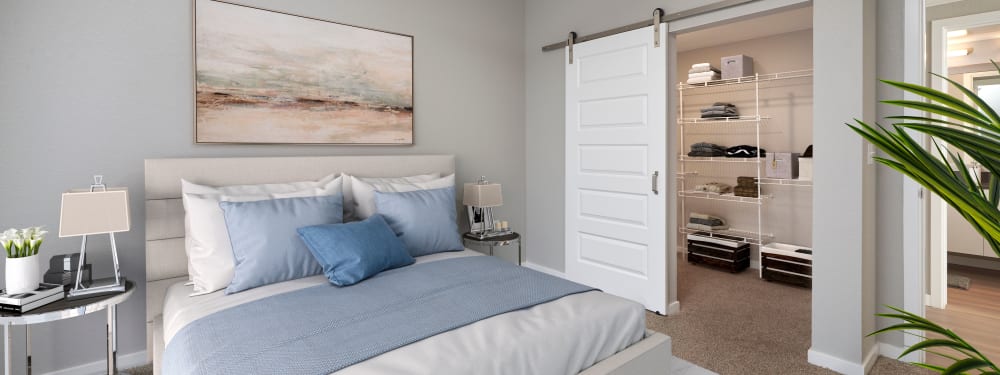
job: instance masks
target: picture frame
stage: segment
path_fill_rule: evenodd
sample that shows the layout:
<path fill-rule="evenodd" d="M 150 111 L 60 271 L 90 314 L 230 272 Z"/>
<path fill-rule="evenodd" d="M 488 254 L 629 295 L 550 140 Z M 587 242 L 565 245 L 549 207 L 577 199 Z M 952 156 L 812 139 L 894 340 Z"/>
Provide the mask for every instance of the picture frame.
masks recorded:
<path fill-rule="evenodd" d="M 413 145 L 413 36 L 216 0 L 194 0 L 194 94 L 195 100 L 194 128 L 195 143 L 402 145 Z"/>

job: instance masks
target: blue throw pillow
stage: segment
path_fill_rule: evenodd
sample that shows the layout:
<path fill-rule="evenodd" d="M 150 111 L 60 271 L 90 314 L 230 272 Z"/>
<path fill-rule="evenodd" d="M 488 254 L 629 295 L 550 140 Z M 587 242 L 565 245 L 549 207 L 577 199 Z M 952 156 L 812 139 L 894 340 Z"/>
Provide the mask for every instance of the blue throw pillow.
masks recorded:
<path fill-rule="evenodd" d="M 415 260 L 407 251 L 405 246 L 380 215 L 376 214 L 362 221 L 342 224 L 331 224 L 305 227 L 297 229 L 299 236 L 322 266 L 324 273 L 332 284 L 339 286 L 352 285 L 384 271 L 413 264 Z"/>
<path fill-rule="evenodd" d="M 464 249 L 457 226 L 455 192 L 454 187 L 406 192 L 376 192 L 376 211 L 383 216 L 389 225 L 406 246 L 410 254 L 415 257 L 446 251 L 460 251 Z"/>
<path fill-rule="evenodd" d="M 232 246 L 235 263 L 233 280 L 225 290 L 226 295 L 273 283 L 320 274 L 323 270 L 298 236 L 295 229 L 306 226 L 341 223 L 343 214 L 342 193 L 328 196 L 289 198 L 244 202 L 220 202 L 224 215 Z"/>

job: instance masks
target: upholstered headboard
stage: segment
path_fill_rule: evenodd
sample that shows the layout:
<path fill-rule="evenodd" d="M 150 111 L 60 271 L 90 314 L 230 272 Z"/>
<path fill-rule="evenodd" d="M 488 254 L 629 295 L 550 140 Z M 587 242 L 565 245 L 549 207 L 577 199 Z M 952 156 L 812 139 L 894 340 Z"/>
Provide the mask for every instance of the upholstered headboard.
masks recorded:
<path fill-rule="evenodd" d="M 146 249 L 146 310 L 148 351 L 152 354 L 153 320 L 162 313 L 164 293 L 170 285 L 187 279 L 187 258 L 185 252 L 184 210 L 181 201 L 181 179 L 205 185 L 217 186 L 317 180 L 332 173 L 344 173 L 361 176 L 376 177 L 405 176 L 432 173 L 452 174 L 455 170 L 455 160 L 453 155 L 401 155 L 397 156 L 348 156 L 292 157 L 145 159 Z"/>

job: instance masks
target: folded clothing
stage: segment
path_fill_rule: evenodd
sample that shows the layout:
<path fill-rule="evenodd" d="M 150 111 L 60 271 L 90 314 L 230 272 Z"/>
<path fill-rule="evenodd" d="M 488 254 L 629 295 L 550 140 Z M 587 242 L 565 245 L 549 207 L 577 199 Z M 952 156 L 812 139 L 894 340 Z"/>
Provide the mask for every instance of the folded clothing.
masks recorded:
<path fill-rule="evenodd" d="M 724 219 L 710 215 L 691 212 L 689 216 L 687 227 L 692 229 L 707 230 L 717 230 L 728 229 L 728 225 Z"/>
<path fill-rule="evenodd" d="M 734 188 L 734 194 L 735 196 L 756 198 L 759 197 L 758 188 L 757 186 L 752 187 L 744 186 L 738 186 Z"/>
<path fill-rule="evenodd" d="M 720 74 L 720 73 L 710 70 L 705 70 L 707 71 L 691 73 L 689 71 L 689 78 L 710 77 Z"/>
<path fill-rule="evenodd" d="M 732 192 L 732 187 L 726 184 L 717 182 L 711 182 L 709 183 L 695 186 L 694 189 L 696 191 L 720 194 Z"/>
<path fill-rule="evenodd" d="M 721 71 L 717 68 L 710 66 L 704 66 L 700 67 L 692 67 L 688 72 L 690 78 L 690 75 L 698 73 L 713 72 L 721 74 Z"/>
<path fill-rule="evenodd" d="M 691 67 L 692 69 L 709 68 L 711 67 L 711 64 L 707 62 L 703 62 L 705 63 L 697 63 L 692 65 Z"/>
<path fill-rule="evenodd" d="M 721 146 L 715 144 L 704 142 L 700 142 L 691 145 L 691 150 L 688 154 L 688 156 L 697 157 L 712 157 L 725 156 L 725 148 Z"/>
<path fill-rule="evenodd" d="M 692 223 L 690 222 L 686 224 L 686 228 L 697 230 L 705 230 L 709 231 L 718 230 L 724 230 L 729 229 L 728 225 L 716 226 L 711 226 L 702 224 Z"/>
<path fill-rule="evenodd" d="M 726 157 L 737 158 L 745 158 L 766 157 L 766 150 L 764 149 L 748 145 L 739 145 L 726 149 Z"/>
<path fill-rule="evenodd" d="M 687 81 L 688 84 L 694 84 L 705 83 L 721 79 L 721 75 L 715 73 L 709 76 L 689 77 Z"/>
<path fill-rule="evenodd" d="M 735 117 L 739 117 L 739 113 L 735 105 L 729 103 L 717 102 L 708 107 L 700 109 L 701 117 L 706 118 Z"/>
<path fill-rule="evenodd" d="M 742 187 L 749 187 L 756 188 L 757 186 L 757 178 L 755 177 L 739 176 L 741 177 L 737 177 L 737 186 Z"/>

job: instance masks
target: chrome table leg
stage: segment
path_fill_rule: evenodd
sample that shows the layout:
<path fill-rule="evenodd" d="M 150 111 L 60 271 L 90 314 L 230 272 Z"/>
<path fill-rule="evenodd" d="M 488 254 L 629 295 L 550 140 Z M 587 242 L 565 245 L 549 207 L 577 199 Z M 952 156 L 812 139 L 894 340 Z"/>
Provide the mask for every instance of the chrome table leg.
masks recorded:
<path fill-rule="evenodd" d="M 108 316 L 107 329 L 107 366 L 108 374 L 117 374 L 117 336 L 116 331 L 117 321 L 116 305 L 113 304 L 107 307 Z"/>

